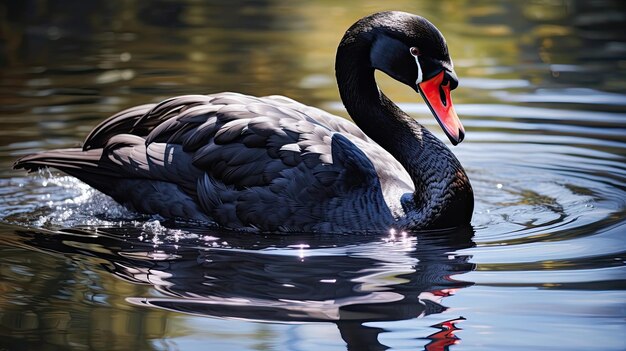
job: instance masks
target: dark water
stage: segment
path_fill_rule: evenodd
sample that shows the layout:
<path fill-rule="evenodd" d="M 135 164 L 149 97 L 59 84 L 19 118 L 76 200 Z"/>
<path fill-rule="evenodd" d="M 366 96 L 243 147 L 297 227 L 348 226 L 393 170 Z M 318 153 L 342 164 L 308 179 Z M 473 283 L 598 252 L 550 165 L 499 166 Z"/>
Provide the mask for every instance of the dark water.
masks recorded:
<path fill-rule="evenodd" d="M 0 350 L 370 350 L 626 350 L 626 281 L 626 9 L 621 1 L 423 1 L 361 2 L 249 1 L 215 5 L 192 1 L 23 1 L 0 1 Z M 333 52 L 343 32 L 357 17 L 390 7 L 416 13 L 431 19 L 446 35 L 461 83 L 452 95 L 467 132 L 466 141 L 453 149 L 467 169 L 476 193 L 476 210 L 471 228 L 445 233 L 383 233 L 364 236 L 258 236 L 216 232 L 132 214 L 78 181 L 52 172 L 30 175 L 9 169 L 16 158 L 32 151 L 77 145 L 100 120 L 123 108 L 180 94 L 236 91 L 257 95 L 282 94 L 345 116 L 333 80 Z M 438 126 L 415 93 L 380 75 L 380 87 L 408 112 L 443 138 Z"/>

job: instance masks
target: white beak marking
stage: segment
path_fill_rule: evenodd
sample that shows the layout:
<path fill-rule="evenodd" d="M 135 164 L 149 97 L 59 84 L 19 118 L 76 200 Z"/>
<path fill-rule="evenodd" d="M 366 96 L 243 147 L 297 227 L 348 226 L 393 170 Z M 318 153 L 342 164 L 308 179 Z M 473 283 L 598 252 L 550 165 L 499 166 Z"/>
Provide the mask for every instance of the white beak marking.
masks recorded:
<path fill-rule="evenodd" d="M 415 56 L 414 55 L 418 70 L 418 76 L 416 82 L 416 86 L 420 83 L 422 82 L 423 78 L 423 74 L 420 63 L 419 62 L 419 56 Z"/>

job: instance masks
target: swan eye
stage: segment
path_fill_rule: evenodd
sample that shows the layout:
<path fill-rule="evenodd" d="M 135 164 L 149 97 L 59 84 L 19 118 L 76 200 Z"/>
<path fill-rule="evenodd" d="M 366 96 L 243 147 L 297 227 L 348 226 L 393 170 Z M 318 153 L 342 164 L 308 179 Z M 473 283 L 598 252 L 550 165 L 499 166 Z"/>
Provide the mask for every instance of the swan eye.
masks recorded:
<path fill-rule="evenodd" d="M 411 55 L 412 55 L 416 57 L 420 55 L 420 52 L 419 48 L 415 47 L 411 47 L 410 50 Z"/>

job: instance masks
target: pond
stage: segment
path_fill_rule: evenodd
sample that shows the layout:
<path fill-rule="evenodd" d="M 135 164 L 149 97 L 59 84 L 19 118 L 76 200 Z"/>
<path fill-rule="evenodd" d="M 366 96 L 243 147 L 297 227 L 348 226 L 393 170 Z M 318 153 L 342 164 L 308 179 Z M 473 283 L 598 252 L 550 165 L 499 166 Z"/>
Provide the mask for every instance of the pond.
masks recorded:
<path fill-rule="evenodd" d="M 0 2 L 0 350 L 457 350 L 625 350 L 626 282 L 626 10 L 620 1 L 545 0 L 421 1 L 299 1 L 261 0 L 221 2 L 177 1 L 26 1 Z M 460 82 L 452 97 L 466 129 L 466 141 L 452 149 L 467 171 L 475 190 L 476 205 L 471 228 L 439 233 L 371 233 L 364 235 L 261 235 L 224 232 L 132 213 L 81 182 L 52 170 L 33 174 L 10 169 L 17 157 L 36 151 L 79 145 L 90 130 L 103 119 L 125 108 L 177 95 L 235 91 L 259 96 L 279 93 L 347 118 L 334 81 L 335 48 L 346 28 L 365 14 L 393 8 L 426 16 L 445 34 Z M 403 109 L 442 139 L 447 139 L 420 98 L 410 89 L 379 73 L 379 87 Z"/>

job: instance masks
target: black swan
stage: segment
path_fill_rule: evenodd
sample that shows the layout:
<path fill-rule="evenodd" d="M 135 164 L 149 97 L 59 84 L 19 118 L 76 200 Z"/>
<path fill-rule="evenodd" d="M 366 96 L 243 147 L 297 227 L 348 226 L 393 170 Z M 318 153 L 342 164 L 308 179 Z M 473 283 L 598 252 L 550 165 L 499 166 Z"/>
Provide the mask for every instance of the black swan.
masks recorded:
<path fill-rule="evenodd" d="M 458 82 L 444 37 L 432 23 L 420 16 L 394 11 L 376 13 L 359 20 L 347 30 L 338 47 L 335 70 L 341 99 L 356 125 L 349 121 L 282 96 L 256 97 L 234 93 L 178 96 L 156 104 L 143 105 L 124 110 L 101 123 L 87 137 L 82 148 L 59 149 L 32 154 L 17 160 L 14 167 L 33 171 L 43 167 L 54 167 L 85 182 L 122 204 L 139 212 L 170 218 L 207 221 L 224 228 L 265 232 L 354 232 L 396 229 L 417 230 L 456 227 L 470 223 L 474 205 L 472 188 L 465 171 L 451 151 L 429 131 L 401 110 L 378 89 L 373 71 L 378 69 L 420 93 L 450 140 L 455 145 L 464 139 L 464 130 L 451 103 L 450 91 L 457 87 Z"/>

